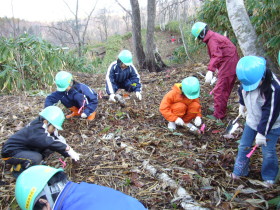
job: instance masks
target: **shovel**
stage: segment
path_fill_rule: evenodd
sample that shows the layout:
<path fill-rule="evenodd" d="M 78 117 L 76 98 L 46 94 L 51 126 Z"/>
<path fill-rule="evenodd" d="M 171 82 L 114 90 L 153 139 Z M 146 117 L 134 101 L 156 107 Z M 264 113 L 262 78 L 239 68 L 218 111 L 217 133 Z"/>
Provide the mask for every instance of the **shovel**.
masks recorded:
<path fill-rule="evenodd" d="M 232 121 L 233 120 L 230 120 L 226 128 L 225 133 L 226 134 L 231 134 L 239 127 L 239 123 L 238 125 L 237 121 L 241 116 L 241 114 L 239 114 L 236 119 Z"/>

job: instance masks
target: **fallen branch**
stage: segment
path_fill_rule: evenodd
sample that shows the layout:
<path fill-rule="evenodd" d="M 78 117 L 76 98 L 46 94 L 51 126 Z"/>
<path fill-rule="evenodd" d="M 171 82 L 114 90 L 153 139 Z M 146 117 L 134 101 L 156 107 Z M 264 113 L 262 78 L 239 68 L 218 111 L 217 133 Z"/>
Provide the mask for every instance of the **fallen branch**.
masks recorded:
<path fill-rule="evenodd" d="M 175 198 L 172 201 L 174 202 L 180 200 L 181 200 L 180 206 L 181 205 L 184 209 L 191 210 L 203 210 L 207 209 L 200 206 L 191 196 L 184 188 L 177 184 L 175 180 L 171 179 L 166 173 L 158 173 L 156 168 L 149 164 L 149 161 L 144 161 L 142 164 L 145 170 L 146 170 L 151 174 L 156 177 L 164 183 L 165 185 L 170 187 L 171 188 L 176 190 L 175 194 Z"/>

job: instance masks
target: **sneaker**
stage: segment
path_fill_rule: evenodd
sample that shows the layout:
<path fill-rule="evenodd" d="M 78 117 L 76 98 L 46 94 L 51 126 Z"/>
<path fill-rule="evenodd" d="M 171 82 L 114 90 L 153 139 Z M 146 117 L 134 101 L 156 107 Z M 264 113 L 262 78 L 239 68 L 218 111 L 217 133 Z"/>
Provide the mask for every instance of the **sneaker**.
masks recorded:
<path fill-rule="evenodd" d="M 275 183 L 274 180 L 266 180 L 263 182 L 266 186 L 267 184 L 267 187 L 272 187 L 274 184 Z"/>
<path fill-rule="evenodd" d="M 234 180 L 239 180 L 240 178 L 240 176 L 238 176 L 233 173 L 231 173 L 230 177 Z"/>

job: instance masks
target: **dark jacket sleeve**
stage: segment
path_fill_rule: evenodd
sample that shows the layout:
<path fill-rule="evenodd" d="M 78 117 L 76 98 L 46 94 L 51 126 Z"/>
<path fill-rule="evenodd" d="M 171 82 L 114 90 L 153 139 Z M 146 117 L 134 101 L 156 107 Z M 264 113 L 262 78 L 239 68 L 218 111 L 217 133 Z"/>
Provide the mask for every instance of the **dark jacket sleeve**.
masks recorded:
<path fill-rule="evenodd" d="M 67 145 L 57 140 L 56 139 L 55 137 L 50 135 L 44 127 L 37 124 L 35 126 L 29 129 L 29 135 L 27 144 L 31 147 L 29 148 L 37 148 L 41 150 L 49 149 L 57 152 L 61 154 L 66 157 L 68 157 L 69 156 L 66 150 Z"/>
<path fill-rule="evenodd" d="M 96 110 L 98 103 L 98 97 L 94 90 L 93 90 L 89 87 L 83 84 L 82 83 L 83 94 L 83 100 L 87 100 L 85 102 L 85 108 L 84 113 L 88 116 Z"/>
<path fill-rule="evenodd" d="M 111 63 L 109 67 L 108 68 L 106 76 L 106 90 L 108 95 L 113 94 L 115 93 L 114 89 L 116 89 L 115 86 L 117 86 L 117 85 L 114 78 L 114 69 L 117 62 L 116 61 L 112 63 Z"/>
<path fill-rule="evenodd" d="M 64 95 L 64 92 L 62 92 L 56 91 L 52 93 L 46 97 L 45 102 L 45 107 L 51 106 L 57 103 L 58 103 L 59 99 L 60 101 Z"/>
<path fill-rule="evenodd" d="M 130 78 L 129 78 L 131 82 L 132 86 L 135 82 L 134 91 L 137 92 L 141 92 L 142 87 L 140 79 L 140 76 L 134 65 L 131 65 L 130 67 L 131 69 L 130 74 Z"/>
<path fill-rule="evenodd" d="M 241 84 L 239 88 L 238 88 L 239 102 L 241 105 L 245 106 L 244 99 L 242 93 L 243 88 Z"/>
<path fill-rule="evenodd" d="M 23 151 L 27 151 L 32 150 L 41 153 L 47 149 L 58 152 L 59 153 L 66 157 L 70 156 L 65 152 L 67 145 L 61 142 L 56 140 L 57 138 L 50 135 L 47 131 L 43 123 L 43 118 L 39 117 L 17 132 L 13 135 L 7 140 L 2 148 L 2 157 L 10 157 L 18 152 Z"/>
<path fill-rule="evenodd" d="M 265 95 L 265 102 L 263 106 L 262 107 L 262 116 L 259 124 L 257 128 L 258 132 L 262 134 L 263 135 L 267 135 L 273 126 L 279 116 L 280 108 L 280 102 L 279 104 L 280 98 L 280 87 L 274 80 L 271 86 L 272 88 L 272 90 L 267 91 L 267 93 Z"/>

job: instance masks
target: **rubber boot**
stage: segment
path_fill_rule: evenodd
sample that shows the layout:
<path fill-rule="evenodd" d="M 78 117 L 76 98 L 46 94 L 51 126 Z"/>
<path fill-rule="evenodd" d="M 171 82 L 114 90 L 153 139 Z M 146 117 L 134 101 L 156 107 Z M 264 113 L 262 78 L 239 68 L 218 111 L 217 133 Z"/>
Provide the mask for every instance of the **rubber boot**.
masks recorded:
<path fill-rule="evenodd" d="M 94 112 L 89 116 L 88 115 L 87 120 L 91 121 L 95 119 L 96 115 L 96 112 Z"/>
<path fill-rule="evenodd" d="M 76 107 L 74 106 L 68 109 L 71 111 L 72 111 L 72 113 L 68 115 L 66 115 L 67 120 L 68 119 L 75 116 L 79 116 L 82 115 L 78 113 L 79 109 Z"/>

